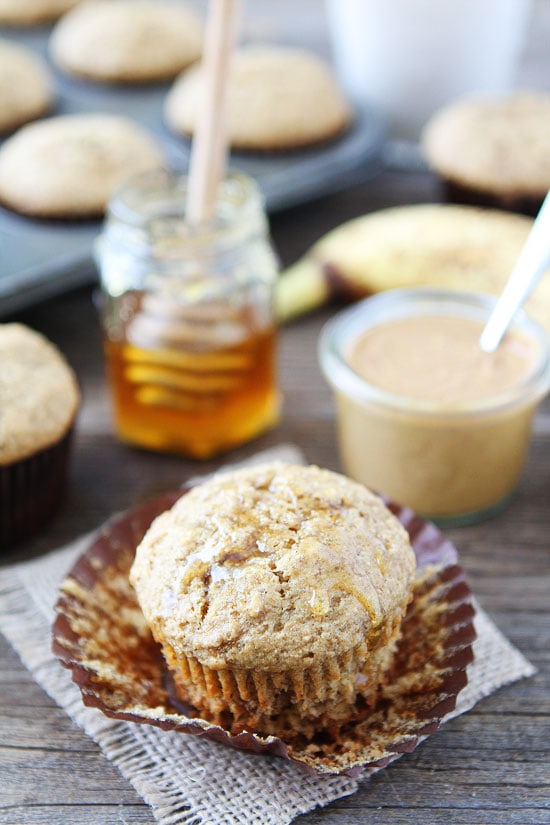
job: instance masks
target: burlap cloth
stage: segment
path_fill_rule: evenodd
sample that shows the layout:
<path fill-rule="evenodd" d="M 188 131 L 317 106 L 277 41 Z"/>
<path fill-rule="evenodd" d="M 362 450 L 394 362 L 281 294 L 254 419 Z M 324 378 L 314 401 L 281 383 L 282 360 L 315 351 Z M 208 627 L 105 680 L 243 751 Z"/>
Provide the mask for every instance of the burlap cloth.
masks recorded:
<path fill-rule="evenodd" d="M 310 776 L 296 766 L 277 757 L 252 755 L 181 733 L 165 732 L 153 727 L 110 720 L 99 711 L 83 706 L 79 689 L 71 682 L 70 675 L 51 654 L 51 632 L 58 585 L 91 538 L 87 536 L 42 558 L 0 570 L 0 628 L 37 682 L 101 748 L 151 807 L 156 820 L 164 825 L 285 825 L 301 814 L 355 792 L 363 779 Z M 447 718 L 461 714 L 501 686 L 533 674 L 536 669 L 504 637 L 485 613 L 478 607 L 475 622 L 478 637 L 475 643 L 475 661 L 469 668 L 469 683 L 459 696 L 456 710 Z M 303 461 L 300 452 L 290 444 L 253 457 L 253 461 L 272 459 Z"/>

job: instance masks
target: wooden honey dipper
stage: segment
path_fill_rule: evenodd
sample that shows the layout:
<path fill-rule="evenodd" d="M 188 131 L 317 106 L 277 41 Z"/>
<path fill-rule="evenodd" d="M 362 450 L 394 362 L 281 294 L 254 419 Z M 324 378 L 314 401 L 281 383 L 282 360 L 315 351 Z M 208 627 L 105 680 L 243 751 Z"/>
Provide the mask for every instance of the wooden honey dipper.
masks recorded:
<path fill-rule="evenodd" d="M 245 323 L 246 308 L 237 308 L 220 299 L 202 303 L 184 304 L 171 294 L 145 292 L 142 297 L 137 312 L 127 326 L 126 335 L 129 345 L 125 349 L 126 366 L 124 372 L 126 381 L 135 387 L 135 400 L 144 405 L 165 406 L 187 411 L 207 411 L 215 408 L 221 394 L 238 389 L 252 365 L 252 353 L 246 351 L 246 343 L 251 337 L 250 321 Z M 205 93 L 192 146 L 186 209 L 186 222 L 194 227 L 203 224 L 214 215 L 219 183 L 224 173 L 227 152 L 226 129 L 226 88 L 230 60 L 235 38 L 239 0 L 211 0 L 206 29 L 204 53 Z"/>

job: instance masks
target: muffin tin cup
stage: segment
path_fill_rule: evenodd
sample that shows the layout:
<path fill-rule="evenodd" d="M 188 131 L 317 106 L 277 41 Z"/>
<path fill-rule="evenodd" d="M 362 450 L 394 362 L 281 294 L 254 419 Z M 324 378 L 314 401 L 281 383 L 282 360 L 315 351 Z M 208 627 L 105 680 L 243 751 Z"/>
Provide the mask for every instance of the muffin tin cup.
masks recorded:
<path fill-rule="evenodd" d="M 298 727 L 287 736 L 262 735 L 250 730 L 232 733 L 230 724 L 217 724 L 190 705 L 182 706 L 169 687 L 171 678 L 159 647 L 153 640 L 128 579 L 136 547 L 154 518 L 172 505 L 183 493 L 178 489 L 113 518 L 100 531 L 73 567 L 61 587 L 53 631 L 53 650 L 81 690 L 83 702 L 110 717 L 201 736 L 254 754 L 271 753 L 290 760 L 311 773 L 357 775 L 368 769 L 385 766 L 404 752 L 412 751 L 424 737 L 437 729 L 443 716 L 454 709 L 459 691 L 467 684 L 467 666 L 473 659 L 472 643 L 475 638 L 472 597 L 454 547 L 434 525 L 417 518 L 411 510 L 387 503 L 408 531 L 418 562 L 417 577 L 390 672 L 375 707 L 366 712 L 351 704 L 349 718 L 335 730 L 327 729 L 311 740 Z"/>

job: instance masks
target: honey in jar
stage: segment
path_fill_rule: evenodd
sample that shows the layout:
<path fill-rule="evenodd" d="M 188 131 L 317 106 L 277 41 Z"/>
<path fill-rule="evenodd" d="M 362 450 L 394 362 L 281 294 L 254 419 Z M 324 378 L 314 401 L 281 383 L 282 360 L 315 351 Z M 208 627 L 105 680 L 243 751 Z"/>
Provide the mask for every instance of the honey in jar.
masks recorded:
<path fill-rule="evenodd" d="M 280 410 L 276 376 L 276 334 L 270 305 L 277 264 L 267 237 L 266 221 L 256 187 L 246 177 L 234 176 L 224 182 L 215 219 L 206 227 L 189 229 L 183 217 L 185 180 L 161 172 L 141 177 L 119 193 L 110 209 L 98 250 L 104 298 L 103 305 L 105 353 L 117 435 L 126 442 L 152 449 L 178 452 L 196 458 L 206 458 L 247 441 L 275 424 Z"/>

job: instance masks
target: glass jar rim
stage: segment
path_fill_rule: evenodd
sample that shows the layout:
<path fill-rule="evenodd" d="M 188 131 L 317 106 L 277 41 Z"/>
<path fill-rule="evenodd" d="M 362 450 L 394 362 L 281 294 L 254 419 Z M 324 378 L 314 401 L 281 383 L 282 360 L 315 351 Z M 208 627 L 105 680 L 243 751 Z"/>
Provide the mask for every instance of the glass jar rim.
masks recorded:
<path fill-rule="evenodd" d="M 159 167 L 134 176 L 114 192 L 108 204 L 102 233 L 95 244 L 96 254 L 99 258 L 110 250 L 118 254 L 128 254 L 148 267 L 152 261 L 158 266 L 161 259 L 165 262 L 199 259 L 203 261 L 214 260 L 232 254 L 239 256 L 245 246 L 267 236 L 269 231 L 262 193 L 257 183 L 249 176 L 241 172 L 230 170 L 220 183 L 212 217 L 197 224 L 189 224 L 186 214 L 186 200 L 188 188 L 188 174 Z"/>
<path fill-rule="evenodd" d="M 550 387 L 550 335 L 524 312 L 520 310 L 515 317 L 512 328 L 525 334 L 537 344 L 538 357 L 531 371 L 515 385 L 502 392 L 476 400 L 445 406 L 432 401 L 424 401 L 389 391 L 373 385 L 351 368 L 345 357 L 346 346 L 362 331 L 385 321 L 414 315 L 443 314 L 442 309 L 452 314 L 485 321 L 498 298 L 487 294 L 451 289 L 437 289 L 419 286 L 410 288 L 388 290 L 369 297 L 339 312 L 324 325 L 320 335 L 318 348 L 320 365 L 329 384 L 357 402 L 374 404 L 396 412 L 421 414 L 427 417 L 448 418 L 494 413 L 539 400 Z"/>
<path fill-rule="evenodd" d="M 107 214 L 131 226 L 140 227 L 149 219 L 162 216 L 162 211 L 151 211 L 151 207 L 145 207 L 145 195 L 160 197 L 170 195 L 182 198 L 178 203 L 181 218 L 185 215 L 188 175 L 184 172 L 179 172 L 162 167 L 139 173 L 114 191 L 107 208 Z M 230 169 L 220 182 L 217 203 L 230 203 L 234 210 L 233 220 L 241 218 L 240 212 L 251 208 L 263 210 L 263 198 L 258 185 L 254 179 L 242 172 Z M 137 207 L 132 201 L 137 195 L 141 208 Z M 209 227 L 207 222 L 196 228 L 197 233 L 201 231 L 201 226 Z M 219 217 L 217 210 L 214 217 Z"/>

